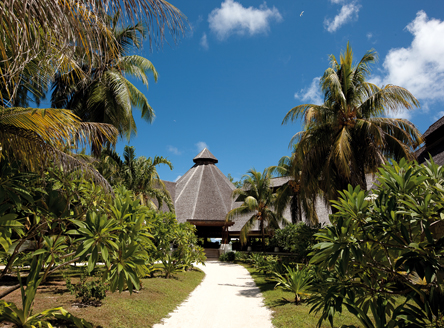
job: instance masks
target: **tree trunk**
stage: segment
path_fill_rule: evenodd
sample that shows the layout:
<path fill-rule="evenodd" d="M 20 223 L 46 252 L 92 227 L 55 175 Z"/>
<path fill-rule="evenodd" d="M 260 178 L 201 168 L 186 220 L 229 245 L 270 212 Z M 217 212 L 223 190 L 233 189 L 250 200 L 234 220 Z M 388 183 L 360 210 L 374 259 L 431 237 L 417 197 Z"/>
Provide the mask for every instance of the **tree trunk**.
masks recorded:
<path fill-rule="evenodd" d="M 300 207 L 299 193 L 294 193 L 292 197 L 290 206 L 291 212 L 291 219 L 293 224 L 297 223 L 302 221 L 302 217 Z"/>
<path fill-rule="evenodd" d="M 265 238 L 264 225 L 264 221 L 262 217 L 261 222 L 261 226 L 262 242 L 262 251 L 265 252 Z"/>

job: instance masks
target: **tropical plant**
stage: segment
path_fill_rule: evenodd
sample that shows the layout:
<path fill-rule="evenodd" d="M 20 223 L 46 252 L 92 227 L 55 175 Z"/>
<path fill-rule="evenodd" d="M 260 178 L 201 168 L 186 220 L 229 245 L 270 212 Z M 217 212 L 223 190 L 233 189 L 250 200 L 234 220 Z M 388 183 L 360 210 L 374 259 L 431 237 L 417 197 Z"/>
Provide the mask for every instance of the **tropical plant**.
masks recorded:
<path fill-rule="evenodd" d="M 247 261 L 249 257 L 247 253 L 238 251 L 236 252 L 235 253 L 235 260 L 238 261 L 246 262 Z"/>
<path fill-rule="evenodd" d="M 132 191 L 140 200 L 142 204 L 152 209 L 156 209 L 161 208 L 164 203 L 167 205 L 170 211 L 174 211 L 174 207 L 172 199 L 164 183 L 160 178 L 157 172 L 158 165 L 166 165 L 171 169 L 173 169 L 171 162 L 167 159 L 161 156 L 156 156 L 147 158 L 143 156 L 137 157 L 133 146 L 125 146 L 123 155 L 124 159 L 123 162 L 117 152 L 111 149 L 103 149 L 100 159 L 95 164 L 101 174 L 110 180 L 111 184 L 116 186 L 120 185 L 124 185 L 127 189 Z"/>
<path fill-rule="evenodd" d="M 338 190 L 346 189 L 348 184 L 366 189 L 367 187 L 365 174 L 376 172 L 377 168 L 388 158 L 398 160 L 404 157 L 410 159 L 414 158 L 412 151 L 422 142 L 420 133 L 412 123 L 404 119 L 382 117 L 390 112 L 395 112 L 401 108 L 408 109 L 419 106 L 417 99 L 407 90 L 399 86 L 387 85 L 381 88 L 367 81 L 370 71 L 370 65 L 378 58 L 374 50 L 368 51 L 358 63 L 353 63 L 353 52 L 348 42 L 345 52 L 341 54 L 339 63 L 334 55 L 330 55 L 331 67 L 326 70 L 320 82 L 321 89 L 324 95 L 324 103 L 320 105 L 312 104 L 302 104 L 291 109 L 284 118 L 283 124 L 303 117 L 304 130 L 293 136 L 291 143 L 296 142 L 296 153 L 302 160 L 300 185 L 318 185 L 318 190 L 322 190 L 326 200 L 337 200 L 339 196 Z M 317 188 L 310 188 L 314 193 Z"/>
<path fill-rule="evenodd" d="M 304 217 L 306 221 L 315 224 L 319 222 L 316 211 L 316 204 L 317 196 L 316 185 L 308 184 L 301 184 L 301 177 L 303 161 L 296 151 L 290 156 L 283 156 L 279 161 L 278 165 L 270 167 L 270 172 L 277 175 L 279 177 L 285 177 L 289 179 L 286 182 L 278 188 L 276 200 L 275 204 L 276 210 L 281 216 L 290 204 L 291 220 L 292 223 L 302 222 Z"/>
<path fill-rule="evenodd" d="M 124 157 L 122 168 L 123 183 L 127 186 L 128 189 L 134 191 L 148 207 L 157 208 L 152 200 L 156 199 L 159 208 L 161 208 L 163 203 L 166 203 L 170 211 L 174 210 L 173 202 L 170 195 L 163 182 L 160 178 L 157 172 L 157 167 L 160 165 L 167 165 L 172 171 L 173 167 L 169 160 L 161 156 L 155 156 L 154 158 L 136 157 L 134 147 L 125 146 L 123 155 Z"/>
<path fill-rule="evenodd" d="M 165 278 L 169 278 L 176 272 L 185 270 L 191 268 L 193 263 L 204 263 L 205 259 L 203 248 L 197 245 L 197 236 L 195 235 L 196 227 L 188 223 L 178 223 L 173 213 L 168 212 L 162 213 L 151 211 L 147 220 L 153 226 L 152 233 L 154 239 L 154 243 L 157 249 L 155 258 L 161 262 L 164 268 Z M 170 248 L 177 246 L 174 251 Z"/>
<path fill-rule="evenodd" d="M 243 244 L 246 244 L 248 233 L 254 228 L 256 223 L 259 223 L 259 228 L 262 238 L 262 248 L 265 252 L 265 230 L 279 229 L 279 223 L 287 221 L 274 210 L 276 196 L 273 192 L 270 183 L 271 173 L 267 168 L 261 173 L 251 168 L 243 178 L 243 187 L 234 190 L 232 194 L 233 198 L 243 202 L 240 207 L 230 210 L 226 216 L 226 221 L 229 221 L 238 216 L 245 215 L 251 215 L 248 220 L 242 228 L 240 232 L 240 239 Z"/>
<path fill-rule="evenodd" d="M 236 253 L 234 252 L 226 252 L 228 253 L 223 253 L 219 256 L 219 260 L 225 262 L 225 261 L 232 262 L 236 259 Z"/>
<path fill-rule="evenodd" d="M 274 280 L 278 283 L 275 285 L 275 289 L 279 287 L 292 292 L 295 296 L 295 303 L 297 306 L 300 302 L 303 296 L 310 296 L 310 289 L 312 284 L 313 276 L 311 269 L 308 267 L 304 267 L 300 270 L 298 265 L 294 268 L 284 265 L 286 271 L 285 275 L 277 272 L 273 273 L 275 274 Z"/>
<path fill-rule="evenodd" d="M 148 0 L 100 1 L 86 0 L 80 4 L 72 0 L 60 2 L 38 0 L 31 3 L 12 1 L 7 0 L 1 3 L 3 27 L 0 33 L 0 68 L 1 92 L 0 99 L 5 99 L 13 105 L 25 78 L 25 87 L 32 91 L 39 90 L 38 83 L 50 79 L 56 70 L 64 72 L 74 71 L 79 75 L 83 75 L 83 71 L 72 58 L 74 52 L 73 45 L 81 49 L 86 62 L 90 62 L 99 60 L 106 61 L 117 56 L 120 50 L 113 37 L 113 33 L 108 28 L 105 20 L 106 14 L 111 15 L 121 11 L 130 21 L 140 20 L 149 26 L 149 41 L 160 45 L 165 37 L 165 30 L 169 30 L 175 41 L 184 32 L 186 19 L 179 10 L 164 0 Z M 103 58 L 96 56 L 97 49 L 108 54 Z"/>
<path fill-rule="evenodd" d="M 107 16 L 105 20 L 105 24 L 112 34 L 116 44 L 117 53 L 111 57 L 107 54 L 108 49 L 98 49 L 95 55 L 103 59 L 91 61 L 85 60 L 83 53 L 78 60 L 78 66 L 90 74 L 84 74 L 80 79 L 76 78 L 77 74 L 73 71 L 66 73 L 61 72 L 56 75 L 51 100 L 53 107 L 70 109 L 84 121 L 109 123 L 117 128 L 121 136 L 125 136 L 129 140 L 137 131 L 132 112 L 133 107 L 140 109 L 144 120 L 151 123 L 155 115 L 144 94 L 137 89 L 125 76 L 129 76 L 139 79 L 148 89 L 148 74 L 153 72 L 154 80 L 157 81 L 157 72 L 151 62 L 145 58 L 137 55 L 129 55 L 133 50 L 141 47 L 143 40 L 147 35 L 147 28 L 140 23 L 122 28 L 119 22 L 120 14 L 116 13 L 113 17 Z"/>
<path fill-rule="evenodd" d="M 40 327 L 54 327 L 47 321 L 51 319 L 60 319 L 68 321 L 74 324 L 79 328 L 85 327 L 92 328 L 92 325 L 84 320 L 74 316 L 61 307 L 59 307 L 48 309 L 36 314 L 32 314 L 32 307 L 37 290 L 43 278 L 38 276 L 42 269 L 44 256 L 35 256 L 31 264 L 29 274 L 26 281 L 26 287 L 25 289 L 22 283 L 18 272 L 18 277 L 20 282 L 22 303 L 22 309 L 20 309 L 13 303 L 0 300 L 0 322 L 9 322 L 25 328 Z"/>
<path fill-rule="evenodd" d="M 106 292 L 108 291 L 109 287 L 107 282 L 104 282 L 102 278 L 88 279 L 88 275 L 82 275 L 79 282 L 72 284 L 70 276 L 65 278 L 67 288 L 73 296 L 75 294 L 76 299 L 80 299 L 83 304 L 87 304 L 100 305 L 102 300 L 106 298 Z"/>
<path fill-rule="evenodd" d="M 150 227 L 145 221 L 148 214 L 148 209 L 140 204 L 138 200 L 134 200 L 131 193 L 122 186 L 116 190 L 116 196 L 114 200 L 114 204 L 110 206 L 113 216 L 110 218 L 103 214 L 92 211 L 88 212 L 84 221 L 76 220 L 70 220 L 79 228 L 71 232 L 75 235 L 81 235 L 76 241 L 80 242 L 75 255 L 81 261 L 88 260 L 87 270 L 91 272 L 101 257 L 106 267 L 103 276 L 110 281 L 110 289 L 113 293 L 118 289 L 121 293 L 126 287 L 130 292 L 140 288 L 140 277 L 147 275 L 146 264 L 148 257 L 148 250 L 153 248 L 149 231 Z"/>
<path fill-rule="evenodd" d="M 67 154 L 62 151 L 65 147 L 74 145 L 77 147 L 91 143 L 100 148 L 103 142 L 116 143 L 117 131 L 113 126 L 106 124 L 80 122 L 78 117 L 67 110 L 60 109 L 0 108 L 0 163 L 6 157 L 10 162 L 19 161 L 29 170 L 35 171 L 47 167 L 51 163 L 56 163 L 63 166 L 67 170 L 80 170 L 89 175 L 103 185 L 110 186 L 90 165 Z"/>
<path fill-rule="evenodd" d="M 296 224 L 290 224 L 285 227 L 281 229 L 276 230 L 274 235 L 271 240 L 271 244 L 273 244 L 287 252 L 295 253 L 297 257 L 297 261 L 302 262 L 307 262 L 307 255 L 311 252 L 311 248 L 315 243 L 315 239 L 314 235 L 318 232 L 320 226 L 311 227 L 302 222 L 300 222 Z"/>
<path fill-rule="evenodd" d="M 264 253 L 251 253 L 250 255 L 250 259 L 249 259 L 251 263 L 256 270 L 261 271 L 265 274 L 266 274 L 273 271 L 274 265 L 278 262 L 278 258 L 272 255 L 267 255 Z"/>
<path fill-rule="evenodd" d="M 316 236 L 319 243 L 314 246 L 313 256 L 310 262 L 318 266 L 316 293 L 310 300 L 313 305 L 312 311 L 321 311 L 320 323 L 328 319 L 333 326 L 334 313 L 341 312 L 344 306 L 361 321 L 364 328 L 403 327 L 423 327 L 429 324 L 436 325 L 444 312 L 444 283 L 442 273 L 444 269 L 444 237 L 437 227 L 442 226 L 444 219 L 444 168 L 431 162 L 426 165 L 419 165 L 402 159 L 399 163 L 395 161 L 380 168 L 378 178 L 379 182 L 371 197 L 358 186 L 354 188 L 350 185 L 348 189 L 340 193 L 341 199 L 332 202 L 338 211 L 329 217 L 333 225 L 323 228 Z M 371 321 L 369 310 L 374 317 Z"/>

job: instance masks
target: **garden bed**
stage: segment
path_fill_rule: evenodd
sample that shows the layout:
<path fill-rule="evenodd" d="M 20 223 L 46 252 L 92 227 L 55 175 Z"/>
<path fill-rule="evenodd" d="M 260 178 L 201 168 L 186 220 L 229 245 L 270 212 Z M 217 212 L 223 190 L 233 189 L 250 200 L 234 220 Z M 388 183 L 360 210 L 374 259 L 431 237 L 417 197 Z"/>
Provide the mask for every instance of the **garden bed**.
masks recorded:
<path fill-rule="evenodd" d="M 103 305 L 99 307 L 90 306 L 84 307 L 76 303 L 75 297 L 70 294 L 63 279 L 50 281 L 39 287 L 34 303 L 34 314 L 49 308 L 61 306 L 73 314 L 90 322 L 96 327 L 118 328 L 133 327 L 149 327 L 159 322 L 178 306 L 202 280 L 204 276 L 203 272 L 197 269 L 191 271 L 176 273 L 172 279 L 166 279 L 160 276 L 142 280 L 143 288 L 138 292 L 131 294 L 127 291 L 120 293 L 107 293 L 107 297 L 103 301 Z M 3 298 L 21 305 L 20 289 Z"/>
<path fill-rule="evenodd" d="M 309 313 L 311 306 L 304 303 L 302 303 L 296 306 L 294 303 L 294 294 L 280 289 L 274 289 L 276 282 L 269 280 L 265 274 L 259 272 L 248 263 L 238 262 L 237 263 L 244 266 L 250 273 L 256 284 L 260 289 L 264 298 L 265 305 L 273 311 L 273 316 L 272 323 L 277 328 L 291 328 L 295 327 L 302 328 L 311 328 L 316 327 L 320 316 Z M 335 327 L 339 327 L 342 325 L 354 325 L 357 327 L 362 327 L 361 323 L 345 309 L 344 309 L 342 314 L 337 314 L 335 317 Z M 331 328 L 329 322 L 325 322 L 320 326 L 323 328 Z"/>

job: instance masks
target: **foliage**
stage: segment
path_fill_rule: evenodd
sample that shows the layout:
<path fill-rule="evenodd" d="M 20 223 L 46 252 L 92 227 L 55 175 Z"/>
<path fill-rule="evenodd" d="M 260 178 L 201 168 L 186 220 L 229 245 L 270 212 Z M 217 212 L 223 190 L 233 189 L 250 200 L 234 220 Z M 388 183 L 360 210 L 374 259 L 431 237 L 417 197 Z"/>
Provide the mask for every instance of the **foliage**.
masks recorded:
<path fill-rule="evenodd" d="M 444 251 L 444 236 L 435 228 L 443 223 L 444 191 L 444 168 L 431 162 L 426 165 L 419 165 L 402 159 L 399 163 L 393 161 L 379 169 L 378 184 L 371 197 L 359 187 L 350 187 L 340 193 L 341 198 L 333 203 L 338 212 L 329 217 L 333 225 L 320 230 L 316 236 L 319 243 L 315 245 L 311 263 L 318 265 L 317 278 L 317 295 L 309 300 L 313 305 L 312 311 L 321 311 L 320 322 L 327 319 L 333 324 L 334 313 L 341 312 L 344 306 L 359 319 L 363 327 L 422 327 L 439 319 L 444 311 L 444 289 L 442 273 L 444 269 L 443 255 Z M 370 311 L 373 315 L 374 321 L 370 320 Z M 400 296 L 404 297 L 400 304 Z"/>
<path fill-rule="evenodd" d="M 307 262 L 307 256 L 311 250 L 311 248 L 315 243 L 315 239 L 314 234 L 318 232 L 320 226 L 311 227 L 302 222 L 288 225 L 281 229 L 276 230 L 274 235 L 270 242 L 288 252 L 296 253 L 298 261 Z"/>
<path fill-rule="evenodd" d="M 292 328 L 296 327 L 305 328 L 315 328 L 319 318 L 319 314 L 310 313 L 310 307 L 306 301 L 301 303 L 297 306 L 294 305 L 294 295 L 293 293 L 282 288 L 275 289 L 274 287 L 276 283 L 271 280 L 269 275 L 262 274 L 256 270 L 248 263 L 241 263 L 247 269 L 254 280 L 256 285 L 261 291 L 261 293 L 264 298 L 264 305 L 268 308 L 273 309 L 272 322 L 273 326 L 277 328 Z M 345 309 L 344 311 L 335 317 L 335 327 L 341 327 L 342 324 L 349 325 L 353 324 L 360 328 L 358 320 Z M 321 324 L 321 328 L 327 328 L 331 325 L 325 322 Z"/>
<path fill-rule="evenodd" d="M 265 230 L 279 229 L 279 222 L 286 222 L 286 220 L 274 210 L 274 204 L 276 196 L 273 192 L 270 183 L 270 172 L 267 168 L 261 173 L 251 168 L 243 178 L 243 187 L 233 190 L 233 197 L 239 201 L 243 202 L 240 206 L 228 212 L 226 216 L 226 221 L 229 221 L 238 216 L 245 215 L 252 215 L 242 228 L 240 232 L 240 239 L 242 244 L 246 243 L 247 237 L 250 230 L 254 228 L 255 224 L 259 222 L 259 228 L 262 238 L 262 250 L 265 251 Z"/>
<path fill-rule="evenodd" d="M 203 248 L 197 245 L 198 241 L 195 233 L 196 227 L 188 223 L 178 223 L 173 213 L 160 213 L 151 211 L 149 215 L 148 221 L 152 226 L 152 234 L 154 238 L 154 243 L 157 249 L 155 258 L 162 262 L 165 274 L 165 278 L 169 278 L 175 272 L 192 268 L 193 263 L 202 263 L 206 260 Z M 176 250 L 171 250 L 172 246 L 177 246 Z"/>
<path fill-rule="evenodd" d="M 60 2 L 36 0 L 31 3 L 15 2 L 2 4 L 2 16 L 4 25 L 0 32 L 0 69 L 1 73 L 0 98 L 2 103 L 15 104 L 17 97 L 21 96 L 29 90 L 38 98 L 42 98 L 50 80 L 55 72 L 72 72 L 83 77 L 82 67 L 78 65 L 72 57 L 77 53 L 81 53 L 84 57 L 86 62 L 98 62 L 102 64 L 116 57 L 120 50 L 119 45 L 106 23 L 106 14 L 112 15 L 118 11 L 130 21 L 140 20 L 149 27 L 149 42 L 155 41 L 160 45 L 164 38 L 167 29 L 174 39 L 184 33 L 186 19 L 179 10 L 164 0 L 149 0 L 99 1 L 87 0 L 75 6 L 69 1 Z M 107 54 L 103 58 L 97 55 L 98 51 Z"/>
<path fill-rule="evenodd" d="M 117 288 L 120 292 L 127 287 L 131 294 L 133 288 L 140 289 L 139 278 L 145 274 L 145 262 L 148 258 L 148 251 L 153 245 L 150 239 L 151 235 L 145 221 L 148 214 L 148 209 L 140 204 L 138 200 L 134 200 L 131 192 L 122 187 L 116 189 L 116 196 L 114 200 L 114 204 L 110 206 L 113 216 L 109 218 L 103 214 L 97 214 L 93 210 L 87 213 L 85 221 L 70 220 L 80 228 L 73 233 L 82 235 L 77 241 L 81 242 L 75 254 L 81 260 L 88 260 L 88 272 L 92 271 L 99 259 L 99 254 L 107 268 L 103 276 L 110 280 L 110 289 L 113 293 Z"/>
<path fill-rule="evenodd" d="M 219 256 L 219 260 L 221 261 L 225 261 L 232 262 L 236 259 L 236 253 L 234 252 L 226 252 L 228 253 L 224 253 Z"/>
<path fill-rule="evenodd" d="M 79 147 L 83 145 L 93 144 L 97 147 L 101 147 L 103 143 L 116 144 L 117 130 L 109 124 L 82 122 L 78 117 L 68 110 L 58 109 L 6 108 L 0 107 L 0 163 L 6 159 L 10 162 L 18 161 L 29 170 L 36 171 L 48 166 L 52 163 L 56 163 L 68 171 L 80 170 L 104 185 L 108 185 L 106 181 L 94 170 L 84 162 L 73 157 L 63 152 L 64 148 L 72 146 Z"/>
<path fill-rule="evenodd" d="M 93 208 L 100 211 L 107 211 L 106 203 L 110 196 L 101 186 L 81 177 L 81 172 L 74 172 L 68 173 L 56 166 L 48 167 L 43 176 L 27 173 L 23 173 L 15 163 L 1 162 L 0 188 L 5 189 L 4 197 L 0 197 L 0 214 L 3 209 L 8 216 L 16 216 L 8 225 L 14 224 L 14 228 L 9 227 L 3 221 L 0 226 L 0 230 L 5 232 L 0 238 L 1 243 L 6 251 L 0 255 L 6 266 L 2 271 L 1 276 L 7 273 L 13 265 L 18 265 L 31 256 L 30 250 L 39 250 L 34 255 L 43 254 L 49 255 L 44 280 L 49 271 L 61 264 L 75 254 L 75 247 L 72 237 L 65 233 L 72 227 L 69 219 L 73 217 L 82 218 L 88 210 Z M 15 228 L 15 234 L 11 235 L 12 239 L 8 241 L 7 236 Z"/>
<path fill-rule="evenodd" d="M 302 296 L 309 296 L 312 283 L 313 277 L 312 269 L 308 267 L 304 267 L 300 270 L 298 265 L 294 268 L 288 266 L 284 266 L 287 271 L 283 274 L 276 272 L 274 273 L 275 275 L 274 279 L 277 283 L 274 288 L 280 287 L 292 292 L 295 296 L 295 304 L 297 305 L 300 303 Z"/>
<path fill-rule="evenodd" d="M 237 188 L 241 188 L 243 184 L 242 180 L 240 181 L 234 181 L 234 178 L 230 175 L 232 174 L 228 173 L 227 177 L 233 185 Z"/>
<path fill-rule="evenodd" d="M 105 122 L 111 124 L 118 130 L 120 135 L 128 140 L 137 132 L 132 110 L 136 108 L 140 109 L 144 120 L 151 123 L 155 115 L 145 95 L 125 77 L 130 76 L 139 80 L 148 88 L 148 74 L 153 72 L 154 80 L 157 81 L 157 71 L 149 60 L 141 56 L 128 54 L 140 48 L 147 35 L 148 30 L 144 24 L 138 23 L 134 25 L 123 27 L 119 12 L 111 16 L 105 16 L 104 23 L 116 45 L 116 50 L 111 57 L 107 48 L 96 48 L 96 56 L 98 60 L 90 61 L 85 58 L 83 53 L 74 53 L 73 59 L 85 74 L 80 75 L 75 71 L 56 74 L 51 99 L 53 107 L 70 109 L 84 121 L 93 122 Z"/>
<path fill-rule="evenodd" d="M 69 309 L 71 314 L 92 323 L 94 327 L 120 328 L 151 327 L 158 323 L 170 313 L 187 298 L 191 291 L 200 284 L 205 275 L 201 270 L 195 270 L 178 273 L 174 279 L 150 278 L 142 278 L 141 283 L 144 287 L 137 293 L 108 293 L 106 298 L 100 307 L 90 306 L 70 306 Z M 56 307 L 62 304 L 73 304 L 75 300 L 74 296 L 67 292 L 65 286 L 60 279 L 60 275 L 54 275 L 50 283 L 37 293 L 34 303 L 34 313 L 38 313 L 46 309 Z M 4 298 L 8 302 L 19 303 L 20 293 L 13 293 Z M 63 328 L 63 322 L 50 320 L 51 324 L 55 327 Z M 77 275 L 79 270 L 66 270 L 67 275 Z M 71 327 L 73 325 L 65 325 Z"/>
<path fill-rule="evenodd" d="M 274 270 L 275 264 L 279 262 L 277 257 L 272 255 L 267 255 L 264 253 L 251 253 L 250 256 L 250 262 L 253 266 L 253 267 L 259 271 L 262 271 L 264 274 L 273 272 Z"/>
<path fill-rule="evenodd" d="M 170 211 L 174 211 L 173 201 L 165 185 L 158 175 L 157 168 L 160 165 L 167 165 L 172 171 L 173 167 L 169 160 L 161 156 L 156 156 L 153 158 L 140 157 L 136 157 L 134 146 L 125 146 L 123 155 L 124 159 L 122 162 L 118 153 L 110 149 L 104 149 L 101 154 L 101 157 L 95 164 L 100 173 L 109 180 L 113 186 L 124 185 L 127 189 L 132 191 L 140 200 L 142 204 L 152 209 L 160 209 L 165 202 Z M 157 201 L 157 207 L 156 205 L 153 200 Z"/>
<path fill-rule="evenodd" d="M 320 81 L 321 89 L 324 95 L 324 103 L 320 105 L 310 104 L 303 104 L 295 107 L 286 114 L 283 123 L 303 117 L 304 130 L 298 133 L 292 138 L 291 143 L 296 142 L 296 155 L 302 163 L 300 175 L 300 186 L 310 186 L 309 191 L 316 194 L 321 190 L 326 200 L 337 200 L 340 196 L 338 192 L 347 188 L 348 184 L 355 186 L 360 185 L 363 190 L 367 189 L 365 174 L 376 172 L 378 167 L 388 158 L 399 160 L 404 157 L 411 159 L 415 158 L 411 152 L 422 142 L 421 135 L 414 125 L 409 120 L 383 117 L 390 111 L 396 111 L 402 108 L 409 109 L 420 106 L 418 100 L 407 90 L 399 86 L 387 85 L 381 88 L 367 81 L 370 71 L 370 65 L 378 58 L 374 50 L 368 51 L 357 64 L 353 62 L 353 51 L 348 43 L 346 50 L 341 54 L 339 63 L 334 55 L 330 55 L 331 67 L 326 70 Z"/>
<path fill-rule="evenodd" d="M 279 161 L 278 165 L 269 168 L 271 172 L 279 177 L 285 177 L 289 179 L 286 182 L 278 188 L 275 204 L 276 210 L 281 216 L 290 204 L 291 220 L 292 223 L 302 222 L 304 216 L 305 220 L 314 224 L 318 223 L 319 219 L 316 212 L 316 205 L 318 190 L 312 188 L 317 188 L 317 185 L 309 184 L 306 182 L 302 185 L 302 170 L 303 162 L 295 148 L 291 156 L 283 156 Z"/>
<path fill-rule="evenodd" d="M 237 251 L 236 253 L 235 251 L 235 260 L 237 261 L 241 261 L 246 262 L 248 260 L 249 256 L 247 253 L 243 252 L 241 252 Z"/>
<path fill-rule="evenodd" d="M 66 279 L 66 286 L 72 295 L 75 295 L 76 299 L 81 299 L 82 304 L 100 304 L 102 300 L 106 297 L 106 293 L 109 288 L 108 284 L 101 279 L 95 279 L 91 280 L 86 276 L 82 276 L 79 282 L 75 284 L 71 284 L 71 278 L 67 277 Z"/>
<path fill-rule="evenodd" d="M 43 261 L 43 256 L 37 256 L 33 258 L 26 284 L 26 288 L 24 288 L 19 275 L 22 303 L 22 309 L 20 309 L 13 303 L 0 300 L 0 321 L 12 322 L 20 327 L 52 327 L 48 320 L 56 318 L 69 321 L 75 324 L 77 328 L 87 327 L 91 327 L 93 326 L 89 323 L 72 315 L 61 307 L 57 307 L 45 310 L 39 313 L 35 314 L 32 313 L 32 308 L 37 289 L 42 280 L 42 277 L 39 278 L 39 274 L 42 269 Z"/>

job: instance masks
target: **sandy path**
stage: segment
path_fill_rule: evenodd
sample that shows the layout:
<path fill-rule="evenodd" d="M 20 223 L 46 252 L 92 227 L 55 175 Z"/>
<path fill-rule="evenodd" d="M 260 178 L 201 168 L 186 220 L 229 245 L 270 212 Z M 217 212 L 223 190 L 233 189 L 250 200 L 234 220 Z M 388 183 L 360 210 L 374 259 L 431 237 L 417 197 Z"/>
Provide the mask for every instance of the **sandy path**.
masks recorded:
<path fill-rule="evenodd" d="M 215 261 L 213 262 L 207 262 L 205 266 L 200 265 L 198 266 L 206 275 L 203 281 L 175 311 L 171 313 L 169 318 L 164 319 L 163 324 L 156 324 L 152 328 L 233 328 L 240 327 L 244 328 L 248 327 L 259 328 L 272 328 L 271 319 L 271 311 L 264 306 L 262 295 L 247 270 L 243 267 L 239 265 Z"/>

